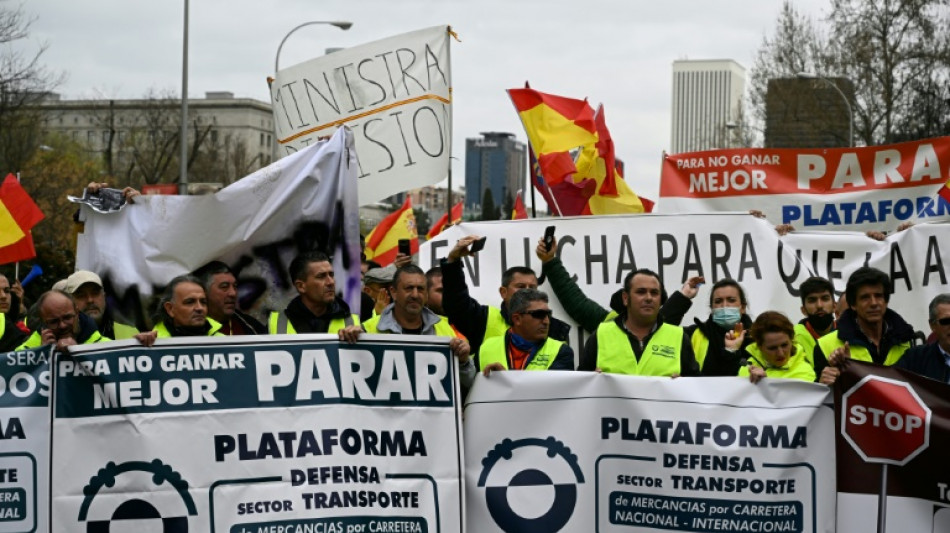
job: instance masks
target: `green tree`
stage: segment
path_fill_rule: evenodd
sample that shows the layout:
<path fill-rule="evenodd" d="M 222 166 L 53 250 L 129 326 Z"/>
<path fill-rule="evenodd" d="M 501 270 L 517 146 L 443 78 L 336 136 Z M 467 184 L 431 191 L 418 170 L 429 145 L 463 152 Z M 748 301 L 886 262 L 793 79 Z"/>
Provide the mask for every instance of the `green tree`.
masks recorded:
<path fill-rule="evenodd" d="M 482 204 L 481 220 L 485 221 L 494 220 L 500 220 L 500 214 L 497 207 L 496 207 L 492 192 L 490 188 L 486 188 L 483 193 Z"/>

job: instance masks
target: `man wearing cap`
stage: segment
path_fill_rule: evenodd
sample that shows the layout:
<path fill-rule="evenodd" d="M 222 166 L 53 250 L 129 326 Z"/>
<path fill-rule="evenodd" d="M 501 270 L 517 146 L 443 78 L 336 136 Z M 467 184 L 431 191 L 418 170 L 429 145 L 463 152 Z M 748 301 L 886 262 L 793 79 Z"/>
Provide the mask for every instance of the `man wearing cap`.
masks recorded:
<path fill-rule="evenodd" d="M 208 316 L 221 324 L 220 333 L 224 335 L 250 335 L 267 334 L 267 329 L 260 321 L 238 309 L 237 279 L 229 267 L 221 261 L 212 261 L 198 270 L 195 274 L 201 280 L 206 292 L 208 306 L 207 311 Z"/>
<path fill-rule="evenodd" d="M 94 320 L 99 331 L 102 335 L 111 339 L 126 339 L 133 338 L 139 331 L 133 326 L 116 321 L 112 308 L 107 305 L 101 278 L 95 273 L 85 270 L 79 270 L 69 276 L 66 280 L 64 290 L 72 295 L 80 312 L 84 313 Z"/>
<path fill-rule="evenodd" d="M 272 312 L 268 321 L 268 333 L 275 334 L 318 333 L 337 333 L 343 341 L 355 342 L 361 330 L 358 317 L 352 314 L 347 303 L 336 295 L 333 265 L 328 256 L 320 252 L 311 251 L 302 253 L 293 259 L 289 268 L 290 276 L 298 293 L 283 312 Z"/>
<path fill-rule="evenodd" d="M 363 292 L 372 298 L 374 304 L 372 310 L 371 318 L 380 314 L 385 307 L 391 303 L 390 290 L 396 270 L 395 265 L 389 265 L 385 267 L 374 268 L 367 271 L 363 279 Z"/>
<path fill-rule="evenodd" d="M 81 312 L 71 295 L 62 291 L 52 290 L 42 294 L 36 303 L 41 327 L 31 335 L 17 350 L 28 349 L 54 343 L 59 350 L 72 345 L 97 343 L 112 340 L 102 335 L 98 330 L 94 320 L 89 316 Z"/>

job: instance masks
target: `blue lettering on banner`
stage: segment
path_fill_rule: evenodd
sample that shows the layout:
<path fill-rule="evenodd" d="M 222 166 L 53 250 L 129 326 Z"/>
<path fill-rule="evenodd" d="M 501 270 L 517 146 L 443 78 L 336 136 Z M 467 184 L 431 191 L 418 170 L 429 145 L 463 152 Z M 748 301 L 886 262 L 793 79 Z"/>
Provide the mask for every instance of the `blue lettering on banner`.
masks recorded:
<path fill-rule="evenodd" d="M 874 223 L 884 223 L 890 220 L 905 221 L 915 216 L 919 218 L 950 217 L 950 204 L 941 197 L 919 197 L 915 199 L 905 198 L 895 200 L 886 200 L 854 202 L 826 203 L 820 206 L 811 204 L 799 205 L 783 205 L 781 209 L 782 213 L 782 223 L 803 226 L 835 226 Z"/>
<path fill-rule="evenodd" d="M 609 494 L 609 520 L 611 524 L 683 531 L 705 532 L 734 531 L 758 531 L 781 532 L 803 531 L 803 506 L 801 502 L 787 501 L 751 502 L 747 501 L 700 499 L 616 491 Z"/>

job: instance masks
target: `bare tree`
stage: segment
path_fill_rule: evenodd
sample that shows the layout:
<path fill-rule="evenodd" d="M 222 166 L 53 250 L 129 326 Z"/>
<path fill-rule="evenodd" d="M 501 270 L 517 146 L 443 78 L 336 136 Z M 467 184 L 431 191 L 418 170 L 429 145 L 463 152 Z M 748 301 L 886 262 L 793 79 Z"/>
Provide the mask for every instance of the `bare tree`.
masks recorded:
<path fill-rule="evenodd" d="M 25 52 L 14 45 L 28 38 L 30 28 L 34 20 L 24 12 L 22 6 L 12 6 L 6 2 L 0 2 L 0 171 L 19 171 L 41 143 L 41 117 L 31 106 L 63 81 L 63 77 L 47 70 L 41 63 L 41 58 L 46 49 L 46 45 L 39 45 L 34 52 Z"/>

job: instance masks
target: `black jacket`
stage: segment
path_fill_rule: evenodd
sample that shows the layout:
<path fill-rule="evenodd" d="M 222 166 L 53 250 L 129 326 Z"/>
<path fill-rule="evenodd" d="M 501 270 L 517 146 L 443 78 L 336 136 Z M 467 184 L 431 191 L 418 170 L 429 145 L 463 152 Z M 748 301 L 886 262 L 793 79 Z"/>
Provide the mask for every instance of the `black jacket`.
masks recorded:
<path fill-rule="evenodd" d="M 915 346 L 908 350 L 894 366 L 898 368 L 902 368 L 932 379 L 945 383 L 950 382 L 950 368 L 947 364 L 946 359 L 937 343 L 927 344 L 928 345 Z"/>
<path fill-rule="evenodd" d="M 705 321 L 701 321 L 696 317 L 693 324 L 685 328 L 687 335 L 691 340 L 697 329 L 708 339 L 708 348 L 702 364 L 702 376 L 736 376 L 741 365 L 745 363 L 743 356 L 744 352 L 740 349 L 736 352 L 728 352 L 725 348 L 725 336 L 728 331 L 714 322 L 711 316 Z M 745 330 L 746 335 L 741 347 L 744 348 L 753 342 L 750 333 L 752 319 L 743 313 L 740 320 Z"/>
<path fill-rule="evenodd" d="M 300 296 L 296 296 L 288 305 L 285 311 L 286 316 L 297 333 L 328 333 L 330 322 L 335 319 L 344 319 L 351 315 L 349 307 L 345 301 L 340 297 L 336 297 L 322 316 L 318 317 L 313 314 L 303 303 Z"/>
<path fill-rule="evenodd" d="M 477 353 L 486 332 L 489 310 L 488 305 L 482 305 L 469 294 L 462 267 L 462 261 L 448 262 L 443 259 L 441 263 L 443 278 L 443 309 L 451 324 L 468 339 L 472 353 Z M 568 342 L 571 328 L 569 324 L 553 317 L 550 319 L 549 337 L 562 342 Z M 507 324 L 511 326 L 511 321 L 506 305 L 502 302 L 501 314 Z"/>

